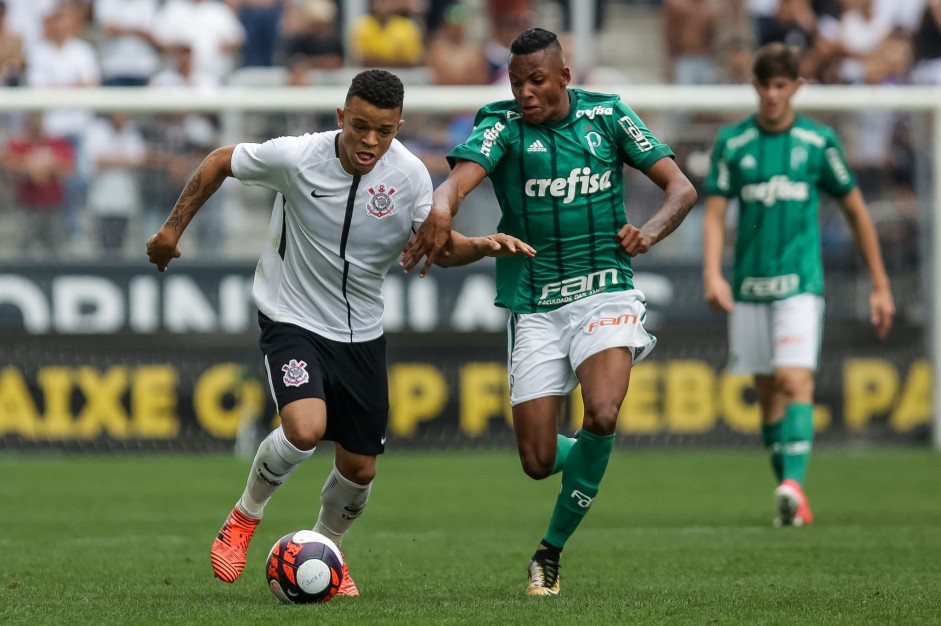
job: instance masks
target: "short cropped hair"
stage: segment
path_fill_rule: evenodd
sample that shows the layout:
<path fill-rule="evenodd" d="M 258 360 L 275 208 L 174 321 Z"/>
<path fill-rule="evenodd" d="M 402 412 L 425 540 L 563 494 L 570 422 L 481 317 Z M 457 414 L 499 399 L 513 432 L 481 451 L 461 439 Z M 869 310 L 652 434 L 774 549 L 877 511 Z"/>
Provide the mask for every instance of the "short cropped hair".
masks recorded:
<path fill-rule="evenodd" d="M 510 53 L 517 55 L 525 55 L 541 51 L 551 47 L 561 49 L 557 34 L 541 28 L 533 28 L 518 35 L 512 43 L 510 47 Z"/>
<path fill-rule="evenodd" d="M 353 97 L 358 97 L 381 109 L 402 109 L 404 100 L 404 87 L 402 81 L 395 75 L 385 70 L 377 69 L 370 69 L 359 73 L 353 78 L 346 97 L 347 105 Z"/>
<path fill-rule="evenodd" d="M 774 42 L 761 47 L 755 54 L 752 69 L 754 77 L 758 82 L 764 84 L 774 78 L 779 77 L 795 80 L 799 78 L 799 59 L 797 51 L 793 48 L 781 42 Z"/>

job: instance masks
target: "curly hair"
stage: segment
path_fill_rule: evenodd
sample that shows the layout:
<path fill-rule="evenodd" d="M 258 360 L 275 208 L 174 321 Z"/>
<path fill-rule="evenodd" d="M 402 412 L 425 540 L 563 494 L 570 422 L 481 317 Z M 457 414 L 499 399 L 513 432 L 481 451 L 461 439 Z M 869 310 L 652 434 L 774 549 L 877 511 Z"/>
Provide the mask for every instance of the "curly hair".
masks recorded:
<path fill-rule="evenodd" d="M 402 109 L 404 99 L 404 87 L 402 81 L 395 75 L 387 71 L 378 69 L 370 69 L 359 73 L 353 78 L 346 97 L 346 101 L 348 105 L 352 97 L 358 97 L 381 109 Z"/>
<path fill-rule="evenodd" d="M 529 54 L 544 50 L 551 47 L 562 49 L 556 34 L 550 31 L 540 28 L 533 28 L 518 35 L 512 43 L 510 47 L 510 53 L 517 55 L 522 55 Z"/>

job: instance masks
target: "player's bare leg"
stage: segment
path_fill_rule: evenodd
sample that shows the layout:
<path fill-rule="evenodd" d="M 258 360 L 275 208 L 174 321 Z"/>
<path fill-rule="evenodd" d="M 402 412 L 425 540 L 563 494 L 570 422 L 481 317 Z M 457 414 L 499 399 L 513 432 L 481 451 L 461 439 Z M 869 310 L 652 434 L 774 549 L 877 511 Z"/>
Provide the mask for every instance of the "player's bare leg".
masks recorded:
<path fill-rule="evenodd" d="M 614 443 L 616 423 L 621 404 L 627 392 L 633 358 L 630 350 L 623 348 L 611 348 L 591 356 L 578 367 L 576 374 L 582 386 L 582 395 L 585 411 L 579 436 L 569 450 L 562 471 L 562 487 L 546 533 L 530 563 L 530 582 L 527 595 L 557 595 L 560 589 L 559 566 L 561 551 L 586 514 L 598 492 Z M 555 428 L 562 398 L 556 398 L 558 403 L 541 407 L 526 407 L 526 402 L 514 407 L 514 425 L 528 420 L 542 427 L 531 435 L 543 448 L 556 447 Z M 539 416 L 529 416 L 537 408 L 542 408 L 547 412 Z M 546 465 L 544 455 L 539 468 L 544 470 Z M 533 427 L 523 431 L 524 435 L 532 431 Z M 517 432 L 518 446 L 523 450 Z"/>
<path fill-rule="evenodd" d="M 518 451 L 523 471 L 530 477 L 536 480 L 544 479 L 555 473 L 559 454 L 557 431 L 558 416 L 564 403 L 564 398 L 560 396 L 546 396 L 517 404 L 513 408 L 514 431 L 516 435 Z M 529 583 L 525 594 L 533 596 L 558 595 L 560 587 L 559 565 L 561 547 L 549 546 L 542 541 L 531 558 L 528 568 Z"/>

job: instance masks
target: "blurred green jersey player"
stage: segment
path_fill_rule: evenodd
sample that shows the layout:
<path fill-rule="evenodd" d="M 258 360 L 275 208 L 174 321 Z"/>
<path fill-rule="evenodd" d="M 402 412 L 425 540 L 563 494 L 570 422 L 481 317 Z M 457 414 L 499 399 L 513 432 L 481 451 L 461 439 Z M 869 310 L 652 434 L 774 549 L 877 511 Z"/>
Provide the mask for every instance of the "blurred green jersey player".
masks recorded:
<path fill-rule="evenodd" d="M 790 101 L 801 85 L 796 51 L 776 42 L 758 50 L 753 61 L 753 83 L 759 98 L 758 113 L 720 130 L 714 145 L 710 172 L 705 184 L 704 261 L 705 298 L 711 307 L 729 312 L 729 366 L 733 373 L 754 375 L 763 422 L 762 432 L 778 485 L 775 491 L 776 525 L 799 526 L 814 521 L 803 487 L 813 440 L 813 392 L 823 327 L 823 273 L 818 215 L 820 189 L 839 200 L 874 285 L 870 299 L 871 320 L 880 339 L 888 335 L 895 309 L 875 230 L 863 199 L 834 130 L 794 112 Z M 730 199 L 738 200 L 738 222 L 731 284 L 724 278 L 721 268 L 725 214 Z"/>
<path fill-rule="evenodd" d="M 434 193 L 433 205 L 455 214 L 462 199 L 489 175 L 502 213 L 499 229 L 532 245 L 536 256 L 521 262 L 497 260 L 497 304 L 512 311 L 508 326 L 510 399 L 519 454 L 524 472 L 536 480 L 561 472 L 562 484 L 546 533 L 529 563 L 527 595 L 558 595 L 560 552 L 596 498 L 613 446 L 617 416 L 627 393 L 632 364 L 648 354 L 656 341 L 643 328 L 645 305 L 642 294 L 633 287 L 631 257 L 643 253 L 676 228 L 696 201 L 695 190 L 673 161 L 671 149 L 657 141 L 634 112 L 616 96 L 568 88 L 571 79 L 556 34 L 537 28 L 522 33 L 512 44 L 508 71 L 514 100 L 493 103 L 480 109 L 471 136 L 448 155 L 454 170 Z M 640 228 L 630 224 L 625 210 L 622 166 L 626 164 L 641 171 L 665 192 L 655 215 Z M 574 439 L 558 434 L 558 421 L 565 398 L 580 383 L 585 409 L 580 434 Z M 431 241 L 430 227 L 416 234 L 414 248 L 406 249 L 405 264 L 425 251 L 422 241 Z"/>

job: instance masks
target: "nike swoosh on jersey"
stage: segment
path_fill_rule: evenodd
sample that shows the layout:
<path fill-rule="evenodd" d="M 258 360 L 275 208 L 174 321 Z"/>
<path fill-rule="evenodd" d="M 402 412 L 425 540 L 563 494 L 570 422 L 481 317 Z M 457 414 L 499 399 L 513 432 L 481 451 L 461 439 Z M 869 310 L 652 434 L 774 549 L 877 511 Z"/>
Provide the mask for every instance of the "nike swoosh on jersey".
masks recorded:
<path fill-rule="evenodd" d="M 315 189 L 313 190 L 312 190 L 310 195 L 315 198 L 330 197 L 333 195 L 331 194 L 321 194 Z"/>

